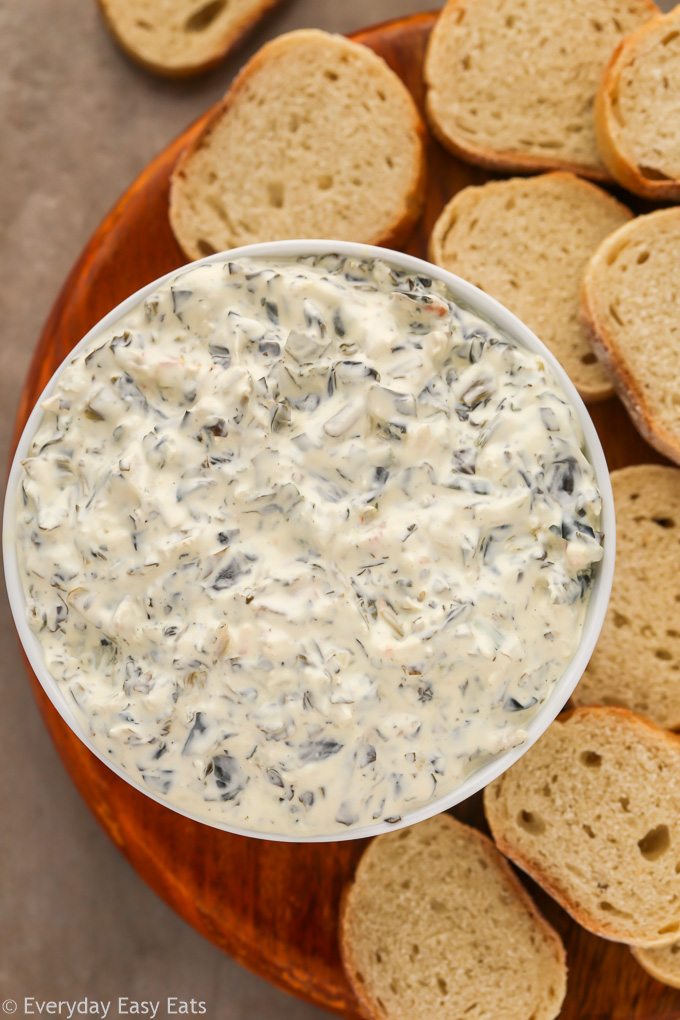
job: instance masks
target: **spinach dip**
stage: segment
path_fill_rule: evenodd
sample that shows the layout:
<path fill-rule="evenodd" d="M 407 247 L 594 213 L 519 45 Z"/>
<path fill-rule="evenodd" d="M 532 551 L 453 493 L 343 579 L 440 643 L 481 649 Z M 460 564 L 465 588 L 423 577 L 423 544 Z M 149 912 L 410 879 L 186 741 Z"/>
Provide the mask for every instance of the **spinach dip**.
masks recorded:
<path fill-rule="evenodd" d="M 400 817 L 456 788 L 473 768 L 525 739 L 524 727 L 548 696 L 579 642 L 595 564 L 602 556 L 601 502 L 575 411 L 545 361 L 454 301 L 442 283 L 396 269 L 383 261 L 326 255 L 293 259 L 243 259 L 188 267 L 78 353 L 62 372 L 23 464 L 16 509 L 19 565 L 29 620 L 47 666 L 95 746 L 138 785 L 202 819 L 272 834 L 327 834 Z"/>

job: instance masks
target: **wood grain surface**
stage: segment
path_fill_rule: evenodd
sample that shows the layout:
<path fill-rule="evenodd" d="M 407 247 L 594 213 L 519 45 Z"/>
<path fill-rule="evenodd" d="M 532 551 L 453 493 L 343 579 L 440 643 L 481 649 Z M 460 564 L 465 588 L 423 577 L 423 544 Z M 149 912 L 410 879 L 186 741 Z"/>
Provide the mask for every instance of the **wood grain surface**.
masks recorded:
<path fill-rule="evenodd" d="M 29 677 L 49 732 L 77 788 L 107 833 L 141 876 L 191 925 L 238 961 L 285 990 L 347 1017 L 358 1017 L 358 1006 L 341 970 L 336 937 L 338 901 L 363 849 L 362 841 L 304 845 L 267 842 L 231 835 L 186 819 L 146 798 L 111 772 L 85 748 L 52 707 L 27 665 Z M 143 285 L 185 263 L 167 222 L 168 178 L 178 155 L 200 130 L 204 117 L 161 153 L 125 193 L 94 234 L 70 274 L 43 330 L 22 396 L 16 431 L 17 438 L 38 396 L 55 369 L 85 333 L 116 304 Z M 579 928 L 547 896 L 527 881 L 540 906 L 566 942 L 569 967 L 569 987 L 562 1020 L 675 1020 L 680 1017 L 680 993 L 655 982 L 636 963 L 626 947 L 601 940 Z M 383 56 L 408 86 L 422 108 L 422 60 L 435 15 L 426 14 L 381 25 L 353 36 Z M 487 180 L 490 174 L 457 161 L 430 139 L 428 157 L 429 176 L 424 216 L 405 250 L 425 258 L 428 233 L 445 202 L 462 186 Z M 618 400 L 612 399 L 591 408 L 611 467 L 661 459 L 637 434 Z M 457 816 L 485 830 L 479 795 L 454 810 Z"/>

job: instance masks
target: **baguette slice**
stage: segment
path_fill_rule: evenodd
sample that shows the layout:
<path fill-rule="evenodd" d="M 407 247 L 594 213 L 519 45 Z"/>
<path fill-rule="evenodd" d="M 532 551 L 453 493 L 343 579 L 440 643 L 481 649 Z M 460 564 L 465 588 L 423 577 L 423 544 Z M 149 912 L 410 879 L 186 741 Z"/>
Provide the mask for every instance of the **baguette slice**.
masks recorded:
<path fill-rule="evenodd" d="M 654 200 L 680 200 L 680 21 L 680 6 L 668 14 L 653 19 L 619 44 L 606 69 L 597 94 L 595 113 L 597 140 L 602 158 L 612 175 L 620 184 L 639 195 Z"/>
<path fill-rule="evenodd" d="M 425 63 L 426 105 L 429 122 L 442 144 L 463 158 L 495 170 L 530 172 L 549 169 L 568 169 L 595 180 L 610 179 L 597 147 L 592 106 L 603 70 L 618 41 L 659 12 L 652 0 L 448 0 L 430 39 Z"/>
<path fill-rule="evenodd" d="M 204 71 L 220 62 L 261 19 L 272 8 L 283 0 L 165 0 L 161 3 L 157 0 L 98 0 L 105 23 L 118 43 L 129 56 L 150 70 L 171 77 L 186 76 Z"/>
<path fill-rule="evenodd" d="M 674 988 L 680 989 L 680 942 L 677 941 L 668 946 L 651 949 L 645 949 L 637 947 L 632 947 L 633 954 L 638 963 L 655 979 Z"/>
<path fill-rule="evenodd" d="M 680 926 L 680 738 L 621 708 L 589 707 L 562 714 L 516 764 L 484 790 L 485 813 L 498 848 L 542 885 L 583 927 L 600 936 L 639 946 L 658 946 L 677 940 Z"/>
<path fill-rule="evenodd" d="M 550 1020 L 558 1015 L 566 990 L 565 951 L 557 934 L 541 916 L 521 883 L 488 838 L 444 813 L 409 828 L 375 838 L 361 858 L 353 884 L 346 890 L 341 907 L 339 939 L 343 963 L 352 986 L 367 1016 L 392 1020 L 529 1020 Z"/>
<path fill-rule="evenodd" d="M 265 45 L 243 69 L 196 142 L 181 156 L 171 179 L 170 222 L 180 246 L 190 259 L 251 242 L 292 238 L 329 238 L 395 246 L 406 238 L 420 213 L 424 190 L 423 126 L 410 93 L 386 63 L 369 49 L 344 38 L 314 29 L 288 33 Z"/>
<path fill-rule="evenodd" d="M 640 465 L 611 472 L 617 527 L 617 553 L 612 593 L 603 628 L 587 669 L 571 698 L 576 705 L 599 704 L 624 706 L 667 728 L 680 730 L 680 469 L 657 465 Z"/>
<path fill-rule="evenodd" d="M 449 202 L 436 223 L 430 241 L 430 257 L 433 262 L 473 282 L 507 306 L 543 340 L 559 360 L 585 400 L 600 400 L 612 395 L 614 387 L 595 357 L 587 336 L 578 319 L 580 283 L 590 257 L 607 235 L 633 217 L 631 213 L 603 190 L 568 173 L 558 172 L 526 179 L 518 178 L 463 189 Z"/>
<path fill-rule="evenodd" d="M 660 452 L 680 464 L 680 405 L 677 381 L 680 377 L 680 208 L 671 208 L 639 217 L 620 228 L 605 240 L 591 259 L 584 277 L 581 293 L 581 316 L 596 353 L 613 378 L 614 384 L 634 423 L 645 439 Z"/>

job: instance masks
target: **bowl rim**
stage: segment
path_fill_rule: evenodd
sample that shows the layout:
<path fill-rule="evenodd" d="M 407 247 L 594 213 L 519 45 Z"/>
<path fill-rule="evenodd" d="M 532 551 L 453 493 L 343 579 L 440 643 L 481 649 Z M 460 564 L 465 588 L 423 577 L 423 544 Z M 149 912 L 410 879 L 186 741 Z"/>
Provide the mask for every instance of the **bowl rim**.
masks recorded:
<path fill-rule="evenodd" d="M 166 808 L 193 821 L 232 834 L 279 842 L 304 843 L 336 842 L 370 837 L 415 824 L 457 805 L 479 791 L 507 770 L 535 743 L 563 708 L 584 672 L 603 625 L 613 582 L 616 540 L 614 504 L 608 466 L 597 432 L 583 401 L 562 366 L 535 334 L 516 316 L 495 299 L 467 281 L 423 259 L 390 249 L 350 241 L 298 239 L 250 244 L 214 254 L 179 267 L 143 286 L 117 305 L 83 336 L 55 371 L 36 402 L 16 445 L 5 493 L 2 536 L 5 579 L 12 614 L 23 650 L 39 683 L 59 715 L 90 752 L 129 785 Z M 331 254 L 381 259 L 401 269 L 441 281 L 446 285 L 455 300 L 462 302 L 520 344 L 541 355 L 551 367 L 576 412 L 584 437 L 585 454 L 593 467 L 602 502 L 603 557 L 596 566 L 595 577 L 578 646 L 538 712 L 525 727 L 526 739 L 519 745 L 503 751 L 470 772 L 460 785 L 447 795 L 432 799 L 394 822 L 380 822 L 336 832 L 309 835 L 255 830 L 202 816 L 174 804 L 142 786 L 94 745 L 71 710 L 57 682 L 43 662 L 40 643 L 28 624 L 17 556 L 15 498 L 22 462 L 44 412 L 40 404 L 53 392 L 60 376 L 76 355 L 100 334 L 111 327 L 160 286 L 201 265 L 223 263 L 243 257 L 280 259 Z"/>

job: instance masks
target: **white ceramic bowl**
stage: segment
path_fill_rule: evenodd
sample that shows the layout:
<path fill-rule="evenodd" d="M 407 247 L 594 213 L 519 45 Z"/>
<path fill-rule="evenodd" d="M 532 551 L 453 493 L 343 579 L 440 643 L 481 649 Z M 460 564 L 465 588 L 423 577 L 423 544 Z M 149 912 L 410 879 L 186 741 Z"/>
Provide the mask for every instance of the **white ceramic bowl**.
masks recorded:
<path fill-rule="evenodd" d="M 18 444 L 9 477 L 4 507 L 3 546 L 6 583 L 15 623 L 27 657 L 43 689 L 65 722 L 90 750 L 122 779 L 169 809 L 219 829 L 253 837 L 290 842 L 320 842 L 364 838 L 416 823 L 464 801 L 501 774 L 525 753 L 560 712 L 584 672 L 600 632 L 610 596 L 615 561 L 615 521 L 612 491 L 607 464 L 596 430 L 580 396 L 557 360 L 521 321 L 498 302 L 469 283 L 425 261 L 387 249 L 347 242 L 319 240 L 296 240 L 255 244 L 212 255 L 191 266 L 227 261 L 240 256 L 289 257 L 335 253 L 363 258 L 379 257 L 408 272 L 443 280 L 455 299 L 465 303 L 519 343 L 540 354 L 552 368 L 575 409 L 583 429 L 586 453 L 594 469 L 603 504 L 602 529 L 605 535 L 604 554 L 597 569 L 578 648 L 540 710 L 526 726 L 527 738 L 523 745 L 507 750 L 472 772 L 459 787 L 446 796 L 434 800 L 403 817 L 399 823 L 380 823 L 326 835 L 303 836 L 257 832 L 203 818 L 176 807 L 142 786 L 96 748 L 78 722 L 57 683 L 44 665 L 39 640 L 28 626 L 16 552 L 15 529 L 15 496 L 21 464 L 43 415 L 40 403 L 51 394 L 64 368 L 73 355 L 164 283 L 183 271 L 176 270 L 142 288 L 111 311 L 80 342 L 51 378 L 28 420 Z"/>

